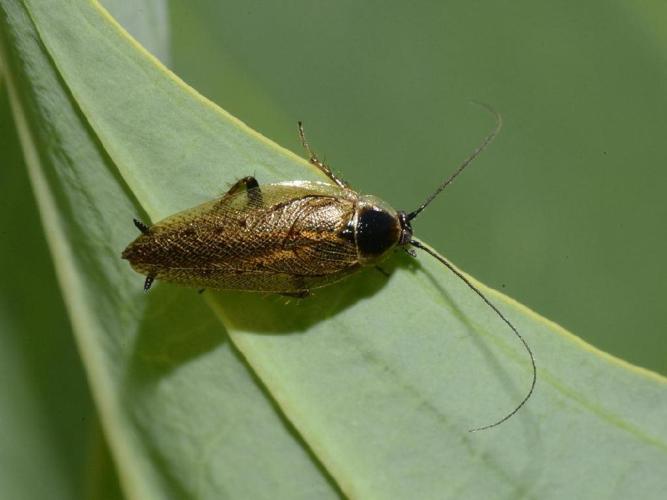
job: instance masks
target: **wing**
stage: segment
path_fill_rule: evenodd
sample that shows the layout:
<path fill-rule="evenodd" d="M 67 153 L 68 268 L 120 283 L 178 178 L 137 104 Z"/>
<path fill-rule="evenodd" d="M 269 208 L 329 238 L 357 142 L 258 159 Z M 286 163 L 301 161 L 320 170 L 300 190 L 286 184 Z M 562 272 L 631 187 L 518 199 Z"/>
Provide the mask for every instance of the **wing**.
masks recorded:
<path fill-rule="evenodd" d="M 294 292 L 326 285 L 343 277 L 359 268 L 358 255 L 348 227 L 354 216 L 357 198 L 354 192 L 324 183 L 292 182 L 283 184 L 269 184 L 253 190 L 236 192 L 169 217 L 152 226 L 148 234 L 140 236 L 128 249 L 131 254 L 128 258 L 136 270 L 160 279 L 201 287 L 282 292 Z"/>

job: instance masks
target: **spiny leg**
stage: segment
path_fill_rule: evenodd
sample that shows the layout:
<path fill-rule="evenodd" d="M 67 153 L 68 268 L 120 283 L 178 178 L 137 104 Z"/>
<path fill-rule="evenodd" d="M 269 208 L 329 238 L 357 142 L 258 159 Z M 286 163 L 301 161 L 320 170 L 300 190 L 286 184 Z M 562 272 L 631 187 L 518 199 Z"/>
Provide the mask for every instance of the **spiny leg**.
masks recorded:
<path fill-rule="evenodd" d="M 307 297 L 311 294 L 309 290 L 299 290 L 301 291 L 293 292 L 284 292 L 279 294 L 286 297 L 302 299 Z"/>
<path fill-rule="evenodd" d="M 296 275 L 291 276 L 291 291 L 280 292 L 279 294 L 287 297 L 298 298 L 300 299 L 308 297 L 310 295 L 310 291 L 307 286 L 304 276 Z"/>
<path fill-rule="evenodd" d="M 263 199 L 260 187 L 258 181 L 252 176 L 246 176 L 246 177 L 239 179 L 228 191 L 225 196 L 226 197 L 237 193 L 243 190 L 247 191 L 248 198 L 251 203 L 257 206 L 261 206 L 263 203 Z"/>
<path fill-rule="evenodd" d="M 150 229 L 148 225 L 137 219 L 133 219 L 133 222 L 136 227 L 140 230 L 142 234 L 148 234 Z"/>
<path fill-rule="evenodd" d="M 144 292 L 148 292 L 150 289 L 153 283 L 155 276 L 150 274 L 146 276 L 146 277 L 144 285 Z"/>
<path fill-rule="evenodd" d="M 329 178 L 342 188 L 347 188 L 349 183 L 337 177 L 326 164 L 321 161 L 311 149 L 306 139 L 303 124 L 300 120 L 298 124 L 299 135 L 301 142 L 309 157 L 309 162 L 321 170 Z"/>
<path fill-rule="evenodd" d="M 387 278 L 389 278 L 391 274 L 381 267 L 376 265 L 375 268 L 377 271 Z"/>

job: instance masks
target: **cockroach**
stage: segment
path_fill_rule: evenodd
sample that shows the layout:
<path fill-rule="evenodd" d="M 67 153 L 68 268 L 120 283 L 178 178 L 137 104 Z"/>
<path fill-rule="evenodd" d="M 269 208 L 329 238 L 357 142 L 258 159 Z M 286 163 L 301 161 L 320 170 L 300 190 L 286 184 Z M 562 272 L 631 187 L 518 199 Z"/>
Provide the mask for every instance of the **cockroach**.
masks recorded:
<path fill-rule="evenodd" d="M 471 432 L 492 428 L 508 420 L 525 404 L 532 394 L 536 383 L 536 366 L 533 354 L 524 338 L 500 310 L 464 275 L 447 260 L 413 238 L 412 222 L 494 139 L 502 127 L 502 118 L 495 110 L 483 104 L 495 117 L 496 126 L 461 164 L 418 208 L 410 212 L 398 211 L 377 197 L 358 193 L 316 156 L 307 142 L 301 121 L 298 125 L 299 137 L 311 163 L 333 182 L 294 181 L 262 185 L 252 176 L 241 178 L 221 197 L 168 217 L 150 226 L 136 219 L 134 223 L 142 234 L 123 251 L 122 258 L 127 259 L 135 271 L 145 275 L 144 290 L 148 291 L 155 279 L 200 288 L 269 292 L 304 298 L 313 289 L 331 284 L 368 266 L 376 266 L 397 247 L 405 249 L 411 256 L 417 257 L 413 247 L 425 251 L 456 275 L 489 306 L 520 340 L 530 357 L 532 368 L 532 381 L 529 391 L 511 412 L 492 424 L 472 429 Z"/>

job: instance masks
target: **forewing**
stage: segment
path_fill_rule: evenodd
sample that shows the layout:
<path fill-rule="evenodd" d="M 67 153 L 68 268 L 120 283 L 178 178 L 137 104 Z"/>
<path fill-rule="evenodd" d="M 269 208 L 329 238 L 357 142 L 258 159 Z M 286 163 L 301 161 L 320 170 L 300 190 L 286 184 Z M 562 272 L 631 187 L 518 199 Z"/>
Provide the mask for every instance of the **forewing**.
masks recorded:
<path fill-rule="evenodd" d="M 324 285 L 349 273 L 359 267 L 355 244 L 344 231 L 354 215 L 356 196 L 354 192 L 327 184 L 306 182 L 263 185 L 257 190 L 236 192 L 172 216 L 154 225 L 146 241 L 150 256 L 149 270 L 144 266 L 143 272 L 155 274 L 157 278 L 200 286 L 219 288 L 275 291 L 297 291 Z"/>

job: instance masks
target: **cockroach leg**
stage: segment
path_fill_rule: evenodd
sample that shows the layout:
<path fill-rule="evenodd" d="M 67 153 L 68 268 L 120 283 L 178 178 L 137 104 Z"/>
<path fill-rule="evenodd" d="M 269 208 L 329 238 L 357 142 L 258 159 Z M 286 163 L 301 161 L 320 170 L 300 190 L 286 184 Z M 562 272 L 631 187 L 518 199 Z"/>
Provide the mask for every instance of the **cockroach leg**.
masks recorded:
<path fill-rule="evenodd" d="M 144 292 L 148 292 L 150 289 L 153 283 L 155 277 L 154 276 L 149 274 L 146 278 L 145 280 L 144 287 Z"/>
<path fill-rule="evenodd" d="M 327 165 L 319 159 L 311 149 L 306 139 L 303 124 L 300 120 L 298 124 L 299 135 L 301 142 L 309 157 L 309 162 L 321 170 L 329 178 L 342 188 L 348 188 L 349 186 L 347 182 L 337 177 Z"/>
<path fill-rule="evenodd" d="M 390 273 L 385 270 L 381 267 L 379 266 L 375 266 L 375 269 L 388 279 L 390 277 Z"/>
<path fill-rule="evenodd" d="M 228 191 L 225 196 L 233 195 L 243 190 L 247 192 L 249 200 L 254 206 L 261 206 L 263 203 L 262 193 L 257 180 L 252 176 L 247 176 L 238 180 Z"/>
<path fill-rule="evenodd" d="M 133 222 L 136 227 L 140 230 L 142 234 L 148 234 L 150 229 L 148 225 L 137 219 L 133 219 Z"/>
<path fill-rule="evenodd" d="M 247 176 L 242 178 L 235 182 L 233 186 L 227 191 L 226 195 L 232 195 L 237 193 L 243 190 L 247 190 L 255 188 L 259 188 L 259 184 L 257 180 L 252 176 Z"/>
<path fill-rule="evenodd" d="M 280 295 L 292 298 L 296 298 L 301 299 L 308 297 L 310 294 L 310 290 L 300 290 L 302 291 L 294 292 L 286 292 L 280 293 Z"/>

